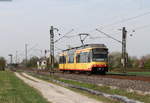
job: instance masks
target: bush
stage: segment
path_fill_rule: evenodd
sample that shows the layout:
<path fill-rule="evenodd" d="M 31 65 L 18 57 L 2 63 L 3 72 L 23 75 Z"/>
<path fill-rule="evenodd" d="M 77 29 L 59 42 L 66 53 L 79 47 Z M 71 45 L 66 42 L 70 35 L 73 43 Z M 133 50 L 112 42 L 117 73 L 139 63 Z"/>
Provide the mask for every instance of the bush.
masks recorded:
<path fill-rule="evenodd" d="M 116 68 L 120 68 L 121 66 L 121 53 L 117 52 L 112 52 L 114 53 L 110 53 L 109 56 L 109 68 L 111 69 Z"/>
<path fill-rule="evenodd" d="M 37 61 L 39 61 L 39 58 L 35 56 L 33 57 L 29 60 L 27 62 L 27 67 L 36 67 L 37 65 Z"/>
<path fill-rule="evenodd" d="M 144 68 L 150 69 L 150 58 L 146 60 L 144 64 Z"/>

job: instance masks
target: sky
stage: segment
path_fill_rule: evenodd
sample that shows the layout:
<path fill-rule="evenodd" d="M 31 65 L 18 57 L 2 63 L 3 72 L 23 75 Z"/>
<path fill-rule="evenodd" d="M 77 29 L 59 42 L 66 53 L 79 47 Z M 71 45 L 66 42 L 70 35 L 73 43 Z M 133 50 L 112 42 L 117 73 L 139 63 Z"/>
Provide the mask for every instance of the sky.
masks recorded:
<path fill-rule="evenodd" d="M 97 28 L 119 40 L 121 40 L 122 36 L 120 29 L 125 26 L 128 32 L 127 43 L 127 50 L 130 56 L 135 56 L 140 57 L 147 54 L 150 54 L 150 19 L 149 21 L 150 15 L 150 0 L 12 0 L 12 2 L 5 2 L 0 1 L 0 55 L 9 60 L 8 54 L 13 54 L 15 60 L 16 52 L 17 51 L 18 58 L 23 59 L 25 56 L 24 50 L 25 48 L 25 44 L 28 44 L 28 57 L 35 56 L 44 56 L 44 49 L 49 49 L 49 32 L 50 26 L 54 26 L 54 27 L 59 29 L 59 31 L 55 33 L 55 40 L 57 40 L 68 32 L 73 29 L 73 31 L 67 35 L 71 38 L 64 38 L 55 44 L 55 54 L 61 51 L 60 50 L 68 48 L 69 46 L 73 47 L 82 45 L 80 41 L 79 36 L 71 36 L 76 35 L 80 33 L 87 33 L 91 35 L 85 40 L 85 43 L 96 43 L 105 44 L 109 48 L 109 52 L 117 51 L 121 52 L 121 44 L 109 38 L 107 38 L 102 34 L 96 31 L 96 27 Z M 126 19 L 130 18 L 138 16 L 140 17 L 129 20 Z M 140 16 L 142 14 L 146 15 Z M 131 31 L 135 30 L 135 32 Z M 132 34 L 132 36 L 129 35 Z"/>

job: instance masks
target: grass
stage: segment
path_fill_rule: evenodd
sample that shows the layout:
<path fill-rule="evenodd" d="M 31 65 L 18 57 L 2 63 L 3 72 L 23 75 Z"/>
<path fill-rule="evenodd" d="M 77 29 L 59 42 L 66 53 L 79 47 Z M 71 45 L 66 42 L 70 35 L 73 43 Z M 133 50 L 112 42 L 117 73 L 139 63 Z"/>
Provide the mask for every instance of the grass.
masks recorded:
<path fill-rule="evenodd" d="M 150 76 L 150 72 L 128 72 L 128 74 L 140 76 Z"/>
<path fill-rule="evenodd" d="M 150 67 L 149 69 L 143 68 L 126 68 L 126 71 L 129 72 L 150 72 Z M 123 72 L 123 68 L 113 68 L 115 69 L 110 69 L 110 71 L 117 72 Z"/>
<path fill-rule="evenodd" d="M 62 78 L 58 78 L 53 76 L 53 78 L 66 83 L 75 85 L 91 89 L 99 91 L 110 94 L 114 94 L 115 96 L 115 94 L 128 97 L 128 98 L 138 100 L 145 103 L 149 103 L 150 99 L 150 95 L 141 95 L 134 92 L 127 92 L 126 90 L 118 89 L 111 89 L 110 87 L 104 86 L 100 86 L 92 84 L 79 82 L 78 81 L 68 80 Z M 77 91 L 84 94 L 85 95 L 86 95 L 93 98 L 97 99 L 101 101 L 103 101 L 107 103 L 108 103 L 119 103 L 115 101 L 115 102 L 114 101 L 107 98 L 105 98 L 101 96 L 97 96 L 83 91 L 75 89 L 71 89 Z M 45 80 L 49 80 L 50 77 L 48 76 L 40 76 L 40 78 Z M 34 74 L 34 76 L 39 77 L 38 75 Z"/>
<path fill-rule="evenodd" d="M 128 75 L 132 75 L 141 76 L 150 76 L 150 72 L 146 71 L 148 72 L 127 72 Z M 115 75 L 119 74 L 123 74 L 124 73 L 116 72 L 109 72 L 106 74 L 117 74 Z"/>
<path fill-rule="evenodd" d="M 0 103 L 50 103 L 45 99 L 44 99 L 38 91 L 24 83 L 24 82 L 15 76 L 13 72 L 7 71 L 0 71 Z"/>

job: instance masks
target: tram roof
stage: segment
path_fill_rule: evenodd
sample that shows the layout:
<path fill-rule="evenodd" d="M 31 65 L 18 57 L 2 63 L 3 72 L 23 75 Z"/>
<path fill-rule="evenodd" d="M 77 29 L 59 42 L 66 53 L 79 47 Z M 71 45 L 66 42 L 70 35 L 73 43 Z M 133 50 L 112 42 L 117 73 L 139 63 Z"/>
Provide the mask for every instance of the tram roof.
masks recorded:
<path fill-rule="evenodd" d="M 75 50 L 79 49 L 92 48 L 96 48 L 94 47 L 102 48 L 106 48 L 107 49 L 106 45 L 104 44 L 85 44 L 83 48 L 83 46 L 75 47 L 64 50 L 62 51 Z"/>

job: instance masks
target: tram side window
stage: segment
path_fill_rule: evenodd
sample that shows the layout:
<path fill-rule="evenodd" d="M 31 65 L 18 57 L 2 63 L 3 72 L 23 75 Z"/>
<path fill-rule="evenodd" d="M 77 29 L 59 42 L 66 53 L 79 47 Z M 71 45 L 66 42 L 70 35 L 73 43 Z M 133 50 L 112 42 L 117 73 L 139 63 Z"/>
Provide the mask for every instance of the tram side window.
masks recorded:
<path fill-rule="evenodd" d="M 79 63 L 80 63 L 80 54 L 77 54 L 76 57 L 76 62 Z"/>
<path fill-rule="evenodd" d="M 69 57 L 68 63 L 74 63 L 74 57 L 75 56 L 71 55 Z"/>
<path fill-rule="evenodd" d="M 90 56 L 88 52 L 82 52 L 79 54 L 77 54 L 76 59 L 77 59 L 77 63 L 86 63 L 90 62 L 90 57 L 88 56 Z"/>
<path fill-rule="evenodd" d="M 86 63 L 88 59 L 86 58 L 88 57 L 87 52 L 83 52 L 82 54 L 81 52 L 81 61 L 82 63 Z"/>
<path fill-rule="evenodd" d="M 66 62 L 66 57 L 64 56 L 60 56 L 59 61 L 60 64 L 65 64 Z"/>

